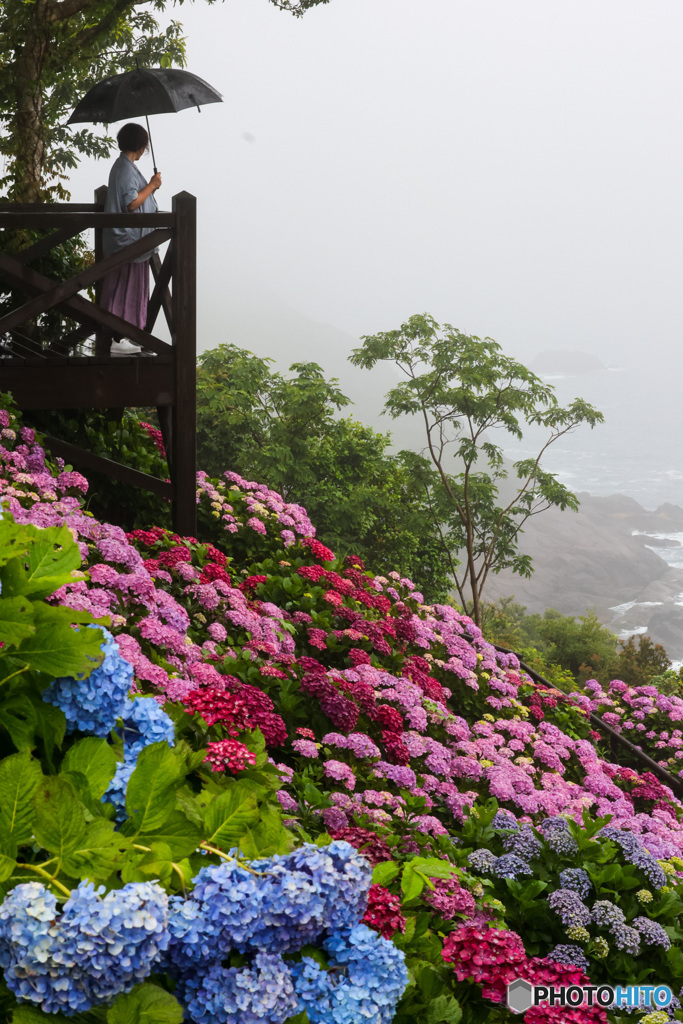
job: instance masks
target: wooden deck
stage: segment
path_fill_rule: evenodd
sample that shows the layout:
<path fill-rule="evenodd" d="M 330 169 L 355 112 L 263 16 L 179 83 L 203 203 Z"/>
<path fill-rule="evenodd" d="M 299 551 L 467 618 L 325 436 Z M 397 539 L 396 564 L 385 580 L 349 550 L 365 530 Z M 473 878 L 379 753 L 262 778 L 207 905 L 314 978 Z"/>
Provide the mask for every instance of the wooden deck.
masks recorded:
<path fill-rule="evenodd" d="M 171 482 L 161 480 L 75 447 L 66 439 L 49 438 L 48 444 L 53 453 L 84 469 L 95 469 L 115 478 L 169 497 L 172 502 L 174 530 L 184 535 L 196 534 L 196 198 L 184 192 L 174 196 L 171 213 L 141 214 L 104 214 L 105 187 L 97 191 L 94 204 L 0 205 L 0 230 L 5 238 L 27 237 L 29 241 L 20 249 L 0 244 L 0 283 L 25 297 L 0 318 L 0 391 L 10 391 L 21 410 L 68 409 L 117 409 L 146 406 L 157 407 L 168 458 Z M 97 303 L 104 274 L 165 243 L 170 243 L 163 260 L 154 252 L 149 260 L 154 282 L 144 331 L 101 308 Z M 90 228 L 95 230 L 95 262 L 65 282 L 50 279 L 30 265 L 60 244 Z M 104 258 L 101 243 L 102 227 L 152 227 L 152 232 L 117 253 Z M 64 322 L 77 324 L 46 344 L 36 340 L 32 327 L 41 315 L 56 310 Z M 124 336 L 142 347 L 143 355 L 112 357 L 109 353 L 111 337 Z M 170 332 L 171 344 L 152 333 L 162 312 Z M 82 293 L 95 288 L 95 302 Z"/>

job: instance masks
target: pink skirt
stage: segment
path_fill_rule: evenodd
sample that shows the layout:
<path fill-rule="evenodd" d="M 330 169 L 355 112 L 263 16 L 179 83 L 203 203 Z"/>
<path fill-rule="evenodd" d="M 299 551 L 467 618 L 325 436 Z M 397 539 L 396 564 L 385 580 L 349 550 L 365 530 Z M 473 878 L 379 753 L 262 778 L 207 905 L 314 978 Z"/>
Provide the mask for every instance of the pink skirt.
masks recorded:
<path fill-rule="evenodd" d="M 141 329 L 146 325 L 149 296 L 149 261 L 125 264 L 107 273 L 102 280 L 101 307 L 109 311 Z"/>

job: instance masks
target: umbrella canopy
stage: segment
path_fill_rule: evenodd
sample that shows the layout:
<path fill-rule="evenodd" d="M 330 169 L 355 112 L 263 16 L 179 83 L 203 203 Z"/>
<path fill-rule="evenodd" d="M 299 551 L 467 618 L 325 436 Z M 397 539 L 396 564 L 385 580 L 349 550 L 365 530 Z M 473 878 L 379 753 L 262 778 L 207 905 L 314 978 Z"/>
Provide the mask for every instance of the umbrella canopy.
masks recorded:
<path fill-rule="evenodd" d="M 93 86 L 79 102 L 67 123 L 98 122 L 109 123 L 150 114 L 175 112 L 187 108 L 222 101 L 222 96 L 209 84 L 194 74 L 175 68 L 139 68 L 132 71 L 107 78 Z"/>

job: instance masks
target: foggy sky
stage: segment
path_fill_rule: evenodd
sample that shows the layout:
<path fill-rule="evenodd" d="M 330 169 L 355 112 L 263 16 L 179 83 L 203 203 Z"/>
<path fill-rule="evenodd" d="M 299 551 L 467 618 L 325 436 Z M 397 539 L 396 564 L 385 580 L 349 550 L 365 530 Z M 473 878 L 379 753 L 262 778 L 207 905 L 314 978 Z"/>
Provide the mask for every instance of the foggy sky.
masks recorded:
<path fill-rule="evenodd" d="M 222 341 L 226 299 L 252 306 L 276 296 L 306 316 L 358 335 L 395 327 L 411 313 L 428 311 L 470 333 L 493 336 L 510 352 L 525 359 L 546 348 L 581 348 L 618 362 L 660 355 L 680 359 L 683 210 L 681 198 L 681 125 L 683 8 L 678 0 L 598 0 L 550 4 L 545 0 L 334 0 L 298 21 L 263 0 L 228 0 L 210 6 L 199 1 L 173 10 L 188 34 L 189 67 L 224 93 L 224 104 L 151 119 L 158 162 L 164 176 L 162 202 L 184 187 L 199 197 L 202 344 Z M 82 166 L 72 180 L 73 199 L 83 199 L 108 175 L 106 162 Z M 151 175 L 150 158 L 140 168 Z"/>

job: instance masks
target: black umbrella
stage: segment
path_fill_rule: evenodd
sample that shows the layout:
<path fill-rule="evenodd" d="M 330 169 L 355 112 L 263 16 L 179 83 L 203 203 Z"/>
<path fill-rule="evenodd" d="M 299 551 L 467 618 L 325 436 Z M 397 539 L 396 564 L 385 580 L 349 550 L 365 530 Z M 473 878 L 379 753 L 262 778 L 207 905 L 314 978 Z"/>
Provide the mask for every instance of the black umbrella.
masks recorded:
<path fill-rule="evenodd" d="M 79 102 L 67 123 L 98 122 L 108 123 L 145 115 L 154 165 L 156 164 L 147 114 L 174 112 L 194 106 L 200 109 L 201 105 L 223 101 L 221 94 L 197 75 L 178 69 L 139 68 L 132 71 L 107 78 L 93 86 Z"/>

